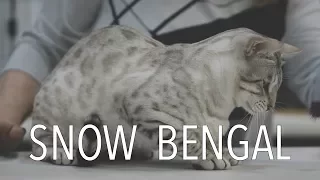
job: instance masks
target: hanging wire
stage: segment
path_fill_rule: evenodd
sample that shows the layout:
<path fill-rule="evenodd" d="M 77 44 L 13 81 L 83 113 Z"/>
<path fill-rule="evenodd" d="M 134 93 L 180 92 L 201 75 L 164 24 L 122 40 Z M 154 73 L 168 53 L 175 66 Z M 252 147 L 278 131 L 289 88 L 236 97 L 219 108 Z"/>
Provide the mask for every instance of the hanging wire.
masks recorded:
<path fill-rule="evenodd" d="M 14 48 L 15 40 L 17 33 L 17 26 L 16 9 L 16 0 L 10 0 L 9 3 L 10 9 L 10 13 L 9 18 L 7 22 L 7 29 L 10 40 L 10 53 L 12 52 Z"/>
<path fill-rule="evenodd" d="M 116 15 L 116 11 L 113 3 L 113 0 L 109 0 L 110 6 L 113 16 L 114 20 L 112 21 L 111 25 L 119 24 L 119 19 L 126 13 L 130 10 L 140 1 L 142 0 L 136 0 L 132 1 L 129 5 L 128 3 L 127 6 L 118 14 L 120 15 Z"/>
<path fill-rule="evenodd" d="M 151 31 L 148 27 L 143 21 L 135 12 L 132 7 L 131 9 L 130 7 L 130 11 L 132 14 L 143 27 L 149 32 L 151 32 Z M 128 4 L 125 0 L 121 0 L 123 4 L 124 4 L 128 7 L 132 4 Z"/>
<path fill-rule="evenodd" d="M 109 2 L 111 10 L 113 17 L 114 20 L 112 21 L 111 25 L 117 25 L 119 24 L 119 20 L 123 15 L 129 11 L 130 11 L 144 28 L 149 31 L 149 32 L 152 36 L 156 36 L 157 33 L 178 16 L 184 12 L 198 2 L 203 0 L 192 0 L 187 4 L 174 13 L 157 26 L 152 32 L 142 20 L 132 9 L 140 0 L 136 0 L 132 1 L 129 5 L 126 1 L 122 0 L 122 2 L 127 6 L 118 14 L 120 15 L 116 15 L 116 12 L 113 0 L 109 0 Z"/>
<path fill-rule="evenodd" d="M 198 2 L 201 0 L 193 0 L 191 1 L 187 4 L 174 13 L 166 19 L 155 28 L 151 33 L 153 36 L 156 36 L 157 33 L 171 21 L 184 12 L 188 9 L 190 8 Z"/>
<path fill-rule="evenodd" d="M 118 25 L 119 23 L 119 19 L 117 18 L 116 11 L 113 0 L 109 0 L 109 4 L 111 9 L 111 11 L 114 21 L 113 20 L 112 24 L 117 24 Z"/>

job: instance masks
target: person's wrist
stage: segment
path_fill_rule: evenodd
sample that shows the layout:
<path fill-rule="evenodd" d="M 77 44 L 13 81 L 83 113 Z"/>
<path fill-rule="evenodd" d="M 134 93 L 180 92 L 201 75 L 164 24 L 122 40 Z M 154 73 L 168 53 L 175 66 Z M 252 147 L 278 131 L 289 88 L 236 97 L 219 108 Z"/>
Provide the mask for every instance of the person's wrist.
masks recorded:
<path fill-rule="evenodd" d="M 19 71 L 12 70 L 7 72 L 0 77 L 0 118 L 6 118 L 2 120 L 9 121 L 15 123 L 21 123 L 25 117 L 32 109 L 34 97 L 39 87 L 38 82 L 34 80 L 31 76 L 26 73 Z"/>
<path fill-rule="evenodd" d="M 2 102 L 0 104 L 0 119 L 1 121 L 5 121 L 9 123 L 17 124 L 21 124 L 23 120 L 25 115 L 24 115 L 26 111 L 21 108 L 22 107 L 14 106 L 9 106 Z"/>

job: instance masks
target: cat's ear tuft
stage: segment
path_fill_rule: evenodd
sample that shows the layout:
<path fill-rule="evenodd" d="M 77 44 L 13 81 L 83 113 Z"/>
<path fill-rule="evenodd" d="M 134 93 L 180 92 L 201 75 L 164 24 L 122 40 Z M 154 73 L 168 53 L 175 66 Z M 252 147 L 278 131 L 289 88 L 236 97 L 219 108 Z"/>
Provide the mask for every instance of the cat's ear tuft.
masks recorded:
<path fill-rule="evenodd" d="M 263 53 L 267 52 L 268 53 L 272 53 L 279 52 L 283 58 L 291 57 L 295 56 L 302 51 L 301 50 L 301 49 L 289 44 L 283 43 L 275 39 L 270 38 L 266 37 L 251 37 L 248 42 L 247 44 L 245 54 L 246 52 L 246 56 L 251 56 L 257 54 L 261 52 Z"/>
<path fill-rule="evenodd" d="M 261 52 L 264 53 L 268 52 L 269 53 L 275 52 L 282 48 L 282 44 L 278 41 L 270 38 L 264 37 L 251 37 L 248 42 L 247 44 L 245 54 L 246 52 L 246 56 L 250 56 L 255 55 Z"/>

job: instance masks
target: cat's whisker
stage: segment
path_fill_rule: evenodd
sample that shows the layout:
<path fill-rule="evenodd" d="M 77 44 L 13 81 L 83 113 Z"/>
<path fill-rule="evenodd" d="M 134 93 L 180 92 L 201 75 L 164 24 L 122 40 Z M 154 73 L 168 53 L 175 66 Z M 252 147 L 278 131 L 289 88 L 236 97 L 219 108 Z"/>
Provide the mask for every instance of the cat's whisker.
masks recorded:
<path fill-rule="evenodd" d="M 260 126 L 265 124 L 265 120 L 267 116 L 265 115 L 268 113 L 265 112 L 260 113 L 262 114 L 262 117 L 259 124 Z M 259 126 L 258 128 L 260 128 Z"/>
<path fill-rule="evenodd" d="M 281 102 L 277 101 L 276 104 L 279 104 L 288 105 L 288 104 Z"/>
<path fill-rule="evenodd" d="M 271 107 L 271 111 L 272 113 L 276 113 L 277 111 L 275 108 Z"/>
<path fill-rule="evenodd" d="M 292 74 L 292 71 L 287 70 L 285 71 L 281 72 L 284 74 Z"/>
<path fill-rule="evenodd" d="M 259 113 L 257 113 L 257 120 L 256 118 L 257 122 L 256 125 L 257 127 L 255 128 L 259 129 L 260 119 L 261 114 Z"/>
<path fill-rule="evenodd" d="M 311 120 L 311 122 L 314 118 L 315 117 L 309 116 L 309 120 Z"/>
<path fill-rule="evenodd" d="M 282 75 L 283 77 L 287 77 L 291 76 L 291 74 L 283 73 Z"/>
<path fill-rule="evenodd" d="M 283 74 L 293 74 L 295 70 L 296 72 L 296 70 L 289 69 L 291 70 L 287 69 L 284 71 L 283 70 Z"/>
<path fill-rule="evenodd" d="M 250 114 L 248 113 L 238 122 L 241 123 L 244 119 L 245 121 L 246 117 Z"/>
<path fill-rule="evenodd" d="M 316 117 L 309 115 L 309 119 L 314 122 L 315 121 L 317 121 L 317 117 Z"/>
<path fill-rule="evenodd" d="M 279 106 L 275 107 L 281 110 L 285 111 L 287 108 Z M 278 112 L 276 111 L 278 110 L 274 109 L 275 112 Z"/>
<path fill-rule="evenodd" d="M 257 128 L 258 130 L 261 126 L 262 125 L 266 124 L 263 122 L 265 122 L 266 114 L 265 112 L 261 112 L 260 116 L 262 117 L 260 118 L 259 123 Z"/>
<path fill-rule="evenodd" d="M 277 108 L 284 108 L 286 107 L 278 104 L 274 107 Z"/>
<path fill-rule="evenodd" d="M 257 127 L 255 128 L 259 129 L 260 122 L 261 112 L 258 112 L 257 115 L 257 124 L 256 122 Z"/>
<path fill-rule="evenodd" d="M 283 76 L 282 79 L 291 79 L 293 77 L 287 76 Z"/>
<path fill-rule="evenodd" d="M 292 75 L 288 73 L 286 73 L 288 72 L 283 72 L 282 74 L 283 76 Z"/>
<path fill-rule="evenodd" d="M 286 107 L 288 104 L 280 102 L 276 102 L 276 107 L 273 109 L 276 110 L 275 108 L 278 108 L 276 109 L 280 108 L 282 110 L 286 110 Z M 283 105 L 285 106 L 282 106 Z"/>
<path fill-rule="evenodd" d="M 251 123 L 253 118 L 254 118 L 254 115 L 252 115 L 248 113 L 250 115 L 247 122 L 245 123 L 247 124 L 244 124 L 248 129 L 250 124 Z"/>
<path fill-rule="evenodd" d="M 292 79 L 292 76 L 282 76 L 283 79 Z"/>

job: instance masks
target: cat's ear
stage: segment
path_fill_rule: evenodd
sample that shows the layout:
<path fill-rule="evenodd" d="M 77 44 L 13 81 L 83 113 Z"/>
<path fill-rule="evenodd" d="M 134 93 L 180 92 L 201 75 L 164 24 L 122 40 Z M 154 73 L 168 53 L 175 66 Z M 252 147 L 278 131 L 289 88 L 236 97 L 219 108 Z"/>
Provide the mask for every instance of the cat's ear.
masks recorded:
<path fill-rule="evenodd" d="M 246 46 L 245 51 L 245 55 L 249 57 L 256 54 L 256 53 L 260 51 L 262 47 L 261 45 L 266 42 L 265 41 L 265 40 L 261 38 L 253 37 L 255 38 L 250 38 Z"/>
<path fill-rule="evenodd" d="M 301 49 L 298 48 L 289 44 L 283 43 L 275 39 L 264 37 L 254 37 L 250 38 L 247 44 L 245 53 L 246 53 L 247 56 L 251 56 L 257 54 L 261 52 L 275 53 L 276 52 L 280 53 L 281 57 L 286 59 L 294 56 L 301 52 Z"/>
<path fill-rule="evenodd" d="M 282 58 L 287 59 L 289 59 L 295 56 L 301 52 L 303 51 L 297 47 L 294 46 L 286 43 L 282 43 L 282 45 L 279 51 L 280 55 L 281 53 Z"/>
<path fill-rule="evenodd" d="M 284 66 L 286 62 L 295 56 L 299 54 L 302 50 L 296 47 L 289 44 L 283 43 L 282 44 L 282 45 L 278 52 L 280 54 L 281 58 L 281 67 Z"/>
<path fill-rule="evenodd" d="M 248 42 L 246 47 L 245 54 L 247 56 L 252 56 L 262 52 L 275 52 L 280 49 L 281 49 L 282 46 L 280 42 L 269 38 L 261 37 L 251 37 Z"/>

